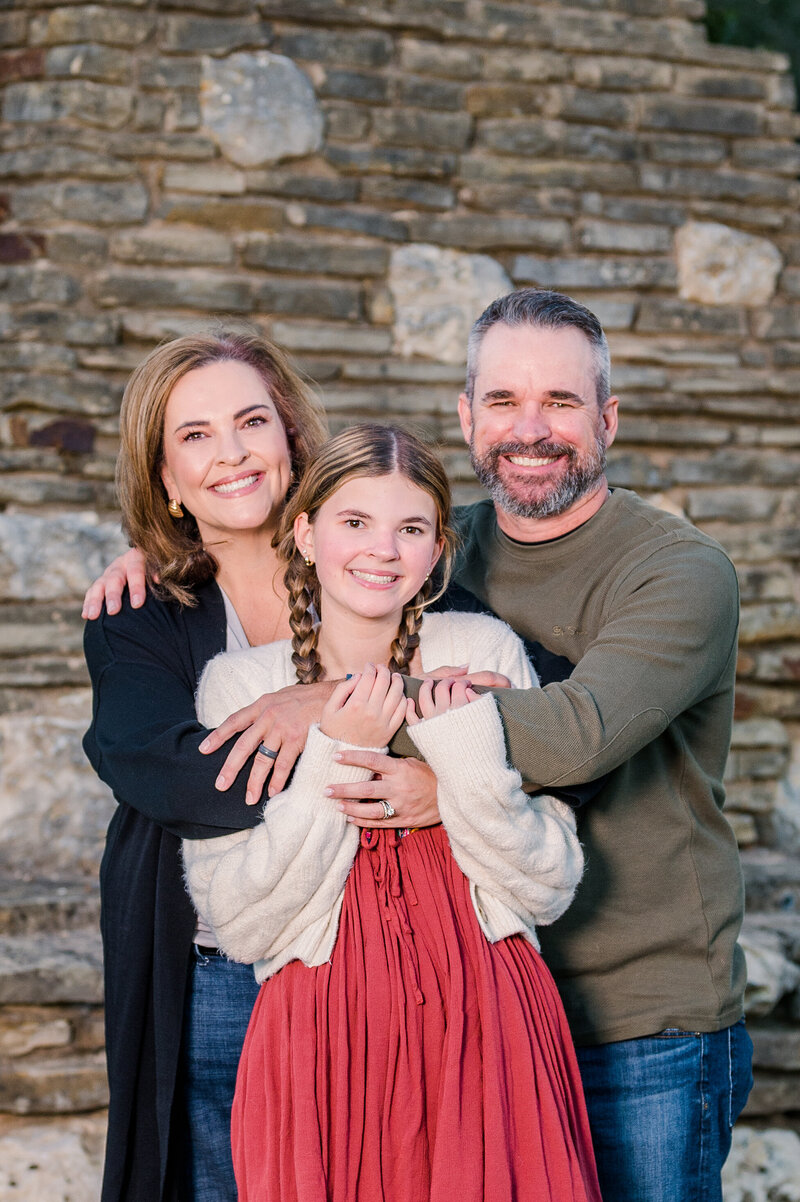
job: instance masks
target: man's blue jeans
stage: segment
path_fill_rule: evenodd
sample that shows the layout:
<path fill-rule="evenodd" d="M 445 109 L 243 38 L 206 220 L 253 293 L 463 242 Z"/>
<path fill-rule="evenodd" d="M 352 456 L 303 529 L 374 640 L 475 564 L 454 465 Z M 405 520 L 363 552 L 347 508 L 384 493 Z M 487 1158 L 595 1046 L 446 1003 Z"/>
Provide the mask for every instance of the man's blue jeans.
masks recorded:
<path fill-rule="evenodd" d="M 239 1059 L 251 1012 L 259 990 L 252 967 L 231 961 L 221 955 L 205 956 L 195 948 L 192 954 L 192 974 L 186 1000 L 181 1058 L 181 1086 L 187 1129 L 184 1168 L 187 1195 L 194 1202 L 236 1202 L 237 1195 L 231 1153 L 230 1127 L 231 1111 Z"/>
<path fill-rule="evenodd" d="M 583 1082 L 603 1197 L 610 1202 L 722 1202 L 720 1172 L 730 1149 L 732 1129 L 752 1088 L 752 1043 L 742 1022 L 714 1034 L 695 1034 L 672 1029 L 657 1036 L 576 1049 Z"/>

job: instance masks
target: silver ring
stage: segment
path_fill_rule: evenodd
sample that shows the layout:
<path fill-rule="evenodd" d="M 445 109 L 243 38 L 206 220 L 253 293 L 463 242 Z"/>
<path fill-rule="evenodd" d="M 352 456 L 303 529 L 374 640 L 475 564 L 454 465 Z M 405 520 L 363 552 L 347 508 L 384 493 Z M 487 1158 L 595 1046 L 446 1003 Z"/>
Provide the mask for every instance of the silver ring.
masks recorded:
<path fill-rule="evenodd" d="M 384 811 L 383 816 L 383 820 L 387 820 L 396 816 L 396 811 L 392 805 L 386 800 L 384 799 L 380 801 Z"/>
<path fill-rule="evenodd" d="M 268 748 L 265 743 L 262 742 L 257 749 L 258 753 L 271 760 L 277 760 L 279 752 Z"/>

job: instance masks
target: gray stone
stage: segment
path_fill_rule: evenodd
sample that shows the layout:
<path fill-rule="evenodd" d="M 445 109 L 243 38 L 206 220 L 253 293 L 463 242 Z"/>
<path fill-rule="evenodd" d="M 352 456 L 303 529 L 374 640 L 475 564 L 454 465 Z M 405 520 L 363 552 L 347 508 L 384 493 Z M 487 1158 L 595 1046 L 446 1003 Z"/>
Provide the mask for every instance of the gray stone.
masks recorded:
<path fill-rule="evenodd" d="M 194 57 L 179 58 L 173 55 L 163 57 L 145 57 L 139 65 L 139 81 L 141 87 L 176 90 L 187 89 L 196 90 L 200 87 L 202 76 L 201 63 Z"/>
<path fill-rule="evenodd" d="M 104 153 L 88 151 L 81 148 L 69 146 L 57 146 L 37 149 L 19 149 L 0 154 L 0 172 L 6 178 L 79 174 L 93 178 L 110 179 L 130 177 L 136 174 L 135 165 Z"/>
<path fill-rule="evenodd" d="M 204 123 L 229 159 L 238 166 L 251 167 L 312 153 L 322 145 L 323 118 L 307 76 L 287 58 L 264 51 L 233 54 L 223 60 L 204 57 L 201 100 Z"/>
<path fill-rule="evenodd" d="M 224 16 L 202 17 L 193 14 L 186 16 L 168 16 L 161 19 L 161 44 L 164 50 L 214 54 L 227 54 L 244 46 L 267 45 L 271 40 L 271 29 L 268 24 L 250 19 L 232 20 Z"/>
<path fill-rule="evenodd" d="M 98 1109 L 108 1103 L 108 1092 L 104 1053 L 98 1053 L 45 1060 L 38 1058 L 5 1063 L 0 1080 L 0 1105 L 4 1110 L 21 1115 L 67 1114 Z"/>
<path fill-rule="evenodd" d="M 740 1123 L 733 1130 L 731 1150 L 722 1172 L 724 1202 L 798 1202 L 800 1198 L 800 1138 L 795 1131 L 776 1128 L 761 1130 Z"/>
<path fill-rule="evenodd" d="M 242 262 L 249 267 L 259 267 L 280 271 L 330 274 L 357 277 L 383 275 L 388 263 L 388 251 L 384 246 L 358 243 L 351 240 L 324 241 L 316 239 L 252 235 L 248 240 L 243 251 Z"/>
<path fill-rule="evenodd" d="M 467 113 L 447 113 L 417 109 L 376 109 L 373 118 L 373 129 L 379 141 L 390 145 L 427 148 L 434 151 L 461 150 L 467 146 L 472 130 L 472 119 Z"/>
<path fill-rule="evenodd" d="M 454 207 L 455 201 L 454 189 L 431 181 L 417 180 L 388 179 L 384 177 L 372 177 L 364 180 L 361 190 L 362 199 L 367 203 L 379 202 L 389 202 L 395 204 L 412 205 L 419 208 L 446 209 Z"/>
<path fill-rule="evenodd" d="M 669 259 L 631 257 L 625 258 L 600 257 L 568 259 L 548 259 L 531 255 L 519 255 L 514 260 L 511 273 L 515 283 L 534 283 L 540 286 L 558 289 L 608 289 L 674 286 L 676 268 Z"/>
<path fill-rule="evenodd" d="M 384 33 L 373 31 L 363 31 L 353 34 L 330 30 L 309 28 L 301 31 L 283 32 L 276 43 L 276 50 L 289 58 L 305 60 L 337 66 L 360 67 L 380 67 L 386 65 L 391 57 L 393 49 L 392 37 Z"/>
<path fill-rule="evenodd" d="M 238 197 L 174 196 L 164 198 L 156 215 L 163 219 L 178 223 L 185 222 L 228 233 L 234 230 L 241 232 L 252 230 L 262 231 L 279 228 L 284 224 L 286 215 L 284 207 L 277 202 L 249 196 Z"/>
<path fill-rule="evenodd" d="M 499 263 L 486 255 L 470 255 L 425 244 L 415 244 L 393 250 L 389 273 L 389 286 L 394 307 L 394 350 L 405 357 L 420 355 L 447 363 L 462 363 L 465 359 L 467 337 L 475 317 L 493 300 L 511 289 L 511 282 Z"/>
<path fill-rule="evenodd" d="M 668 331 L 681 332 L 692 331 L 698 333 L 725 335 L 743 334 L 745 329 L 743 314 L 737 310 L 717 308 L 668 299 L 645 298 L 641 304 L 636 324 L 637 331 L 650 332 Z"/>
<path fill-rule="evenodd" d="M 34 936 L 0 936 L 0 1000 L 1 1004 L 100 1003 L 103 996 L 102 973 L 102 953 L 99 929 L 76 930 L 45 934 L 39 933 Z"/>
<path fill-rule="evenodd" d="M 680 228 L 675 236 L 680 295 L 683 299 L 718 305 L 728 304 L 762 308 L 775 292 L 777 278 L 783 264 L 780 252 L 772 242 L 717 223 L 691 221 Z"/>
<path fill-rule="evenodd" d="M 117 523 L 101 522 L 94 513 L 46 515 L 7 512 L 0 514 L 0 593 L 4 598 L 16 600 L 79 599 L 93 580 L 114 557 L 125 549 L 126 544 Z"/>
<path fill-rule="evenodd" d="M 388 99 L 390 90 L 388 78 L 365 72 L 329 69 L 322 74 L 317 82 L 317 89 L 321 97 L 362 102 L 381 103 Z"/>
<path fill-rule="evenodd" d="M 131 82 L 132 64 L 130 53 L 122 50 L 90 43 L 78 45 L 53 47 L 46 52 L 45 69 L 48 76 L 60 76 L 75 77 L 119 84 L 127 84 Z"/>
<path fill-rule="evenodd" d="M 35 184 L 15 189 L 13 200 L 13 211 L 16 218 L 24 222 L 58 220 L 90 222 L 102 225 L 120 225 L 142 221 L 147 212 L 149 203 L 148 191 L 138 179 L 127 183 L 87 183 L 62 181 L 45 184 Z"/>
<path fill-rule="evenodd" d="M 74 277 L 56 269 L 46 262 L 41 261 L 23 266 L 0 267 L 0 295 L 5 303 L 14 304 L 44 301 L 49 303 L 62 304 L 73 302 L 81 295 L 81 287 L 79 281 Z"/>
<path fill-rule="evenodd" d="M 402 77 L 394 81 L 392 93 L 393 102 L 401 106 L 420 107 L 441 110 L 462 111 L 466 106 L 469 110 L 469 101 L 465 99 L 465 90 L 460 84 L 449 81 L 432 79 L 429 75 Z"/>
<path fill-rule="evenodd" d="M 458 167 L 456 155 L 434 153 L 411 147 L 389 146 L 372 147 L 326 146 L 325 151 L 326 157 L 333 167 L 345 172 L 353 172 L 359 175 L 375 172 L 391 175 L 441 179 L 450 177 Z"/>
<path fill-rule="evenodd" d="M 645 253 L 661 253 L 670 251 L 672 243 L 671 231 L 660 226 L 648 225 L 622 224 L 599 221 L 585 221 L 580 224 L 578 231 L 578 242 L 583 249 Z"/>
<path fill-rule="evenodd" d="M 672 85 L 674 70 L 670 64 L 654 62 L 652 60 L 617 56 L 611 57 L 595 54 L 577 58 L 574 69 L 574 80 L 583 87 L 588 88 L 630 91 L 634 92 L 669 89 Z"/>
<path fill-rule="evenodd" d="M 0 1202 L 76 1202 L 86 1202 L 99 1197 L 102 1174 L 102 1141 L 105 1124 L 104 1118 L 81 1117 L 57 1122 L 28 1122 L 0 1131 Z"/>
<path fill-rule="evenodd" d="M 105 306 L 131 305 L 136 306 L 168 306 L 197 308 L 215 312 L 248 312 L 252 306 L 253 282 L 249 277 L 215 275 L 197 270 L 188 270 L 176 273 L 149 271 L 110 272 L 100 273 L 94 280 L 94 293 L 98 304 Z"/>
<path fill-rule="evenodd" d="M 640 119 L 643 128 L 678 130 L 693 133 L 713 133 L 757 136 L 763 129 L 763 118 L 759 109 L 751 105 L 728 103 L 711 103 L 705 100 L 682 99 L 660 96 L 643 98 Z"/>
<path fill-rule="evenodd" d="M 167 226 L 154 226 L 120 233 L 112 239 L 110 251 L 113 257 L 127 262 L 138 263 L 193 264 L 231 264 L 234 258 L 233 245 L 230 238 L 210 230 L 202 230 L 195 227 L 181 227 L 171 224 Z"/>
<path fill-rule="evenodd" d="M 800 604 L 792 602 L 783 602 L 774 604 L 749 607 L 743 611 L 740 626 L 740 638 L 743 643 L 768 642 L 800 639 Z"/>
<path fill-rule="evenodd" d="M 416 214 L 409 217 L 409 230 L 413 241 L 428 242 L 470 250 L 488 250 L 527 247 L 543 250 L 557 250 L 566 245 L 570 234 L 569 222 L 559 219 L 520 217 L 497 217 L 480 214 L 469 216 L 456 215 L 439 216 Z"/>
<path fill-rule="evenodd" d="M 350 325 L 288 322 L 283 320 L 274 320 L 271 325 L 272 336 L 283 346 L 292 351 L 311 351 L 324 352 L 337 351 L 343 353 L 376 355 L 383 356 L 391 350 L 392 336 L 389 330 L 365 326 L 359 327 Z"/>
<path fill-rule="evenodd" d="M 344 230 L 394 241 L 405 241 L 408 235 L 406 223 L 383 213 L 361 209 L 297 203 L 289 205 L 285 212 L 286 220 L 293 226 L 300 228 L 308 226 Z"/>
<path fill-rule="evenodd" d="M 254 292 L 254 305 L 260 311 L 326 319 L 359 320 L 362 315 L 362 294 L 359 284 L 344 281 L 337 283 L 290 280 L 269 281 L 256 285 Z"/>
<path fill-rule="evenodd" d="M 79 43 L 99 41 L 107 44 L 128 47 L 140 46 L 153 32 L 155 22 L 152 16 L 142 13 L 131 12 L 123 7 L 105 5 L 69 5 L 56 8 L 48 14 L 35 17 L 31 23 L 30 37 L 32 44 L 56 45 L 63 43 Z"/>
<path fill-rule="evenodd" d="M 12 84 L 6 88 L 3 103 L 3 119 L 12 122 L 56 122 L 64 118 L 76 119 L 90 125 L 111 129 L 119 128 L 128 120 L 132 108 L 133 94 L 129 88 L 97 83 L 87 80 L 23 82 Z"/>
<path fill-rule="evenodd" d="M 737 522 L 769 520 L 776 510 L 780 499 L 779 494 L 773 490 L 742 487 L 737 488 L 692 490 L 687 497 L 687 512 L 693 522 L 718 519 Z"/>
<path fill-rule="evenodd" d="M 328 202 L 356 200 L 359 192 L 358 183 L 352 179 L 332 178 L 328 176 L 316 174 L 308 174 L 290 169 L 271 168 L 266 170 L 246 171 L 247 192 L 266 193 L 283 197 Z"/>

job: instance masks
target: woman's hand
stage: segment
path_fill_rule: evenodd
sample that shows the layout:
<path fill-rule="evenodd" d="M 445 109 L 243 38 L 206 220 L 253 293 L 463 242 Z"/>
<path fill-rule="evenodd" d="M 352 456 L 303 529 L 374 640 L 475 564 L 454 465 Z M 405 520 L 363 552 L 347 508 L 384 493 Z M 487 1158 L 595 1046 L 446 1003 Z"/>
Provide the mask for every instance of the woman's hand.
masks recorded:
<path fill-rule="evenodd" d="M 99 616 L 104 603 L 109 614 L 117 614 L 121 608 L 123 591 L 128 587 L 132 608 L 142 607 L 146 598 L 145 556 L 138 548 L 132 548 L 112 561 L 102 574 L 89 588 L 85 594 L 81 616 L 85 619 L 94 619 Z"/>
<path fill-rule="evenodd" d="M 478 694 L 474 692 L 468 681 L 458 680 L 442 680 L 436 683 L 431 680 L 425 680 L 420 688 L 416 708 L 412 699 L 406 699 L 406 719 L 409 725 L 415 725 L 419 722 L 464 706 L 478 699 Z"/>
<path fill-rule="evenodd" d="M 347 820 L 357 826 L 367 828 L 383 826 L 399 828 L 435 826 L 441 821 L 437 799 L 437 781 L 432 769 L 422 760 L 385 755 L 378 752 L 349 749 L 337 753 L 334 758 L 339 762 L 351 766 L 367 768 L 374 774 L 369 781 L 340 783 L 325 789 L 326 795 L 336 800 L 340 811 L 347 815 Z M 386 819 L 381 800 L 386 800 L 395 812 L 394 818 Z"/>
<path fill-rule="evenodd" d="M 367 665 L 363 671 L 342 682 L 336 689 L 324 708 L 320 722 L 320 730 L 330 738 L 363 746 L 372 747 L 387 745 L 402 723 L 406 712 L 403 677 L 383 666 Z"/>
<path fill-rule="evenodd" d="M 246 804 L 253 805 L 260 801 L 267 777 L 271 777 L 268 793 L 271 797 L 282 791 L 297 759 L 305 747 L 309 727 L 320 720 L 324 706 L 335 690 L 333 682 L 323 682 L 307 685 L 291 685 L 271 694 L 264 694 L 254 702 L 231 715 L 205 738 L 198 749 L 205 755 L 216 751 L 235 734 L 241 733 L 226 759 L 215 783 L 217 789 L 223 791 L 229 788 L 245 764 L 261 745 L 276 753 L 274 757 L 256 753 L 249 775 L 246 794 Z"/>

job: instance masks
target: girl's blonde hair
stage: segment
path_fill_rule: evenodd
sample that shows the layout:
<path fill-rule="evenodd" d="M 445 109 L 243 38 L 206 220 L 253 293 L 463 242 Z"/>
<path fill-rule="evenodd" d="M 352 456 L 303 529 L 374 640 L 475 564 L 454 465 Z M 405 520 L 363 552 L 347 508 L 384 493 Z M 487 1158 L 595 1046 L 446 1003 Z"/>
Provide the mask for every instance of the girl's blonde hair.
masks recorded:
<path fill-rule="evenodd" d="M 347 481 L 361 477 L 379 477 L 399 472 L 433 499 L 437 517 L 436 537 L 444 542 L 436 573 L 438 586 L 435 594 L 432 579 L 427 579 L 404 608 L 399 631 L 391 646 L 389 668 L 406 675 L 419 641 L 419 632 L 424 608 L 441 595 L 449 581 L 457 539 L 451 520 L 451 493 L 443 464 L 435 451 L 415 435 L 399 427 L 365 423 L 348 428 L 326 443 L 312 458 L 301 481 L 283 511 L 276 540 L 278 554 L 288 562 L 284 579 L 289 595 L 293 651 L 292 658 L 300 683 L 313 683 L 324 674 L 317 650 L 318 632 L 315 617 L 322 617 L 320 588 L 314 564 L 307 564 L 295 543 L 293 529 L 296 518 L 305 512 L 312 523 L 321 506 Z"/>
<path fill-rule="evenodd" d="M 286 432 L 295 479 L 301 476 L 310 457 L 326 436 L 327 430 L 323 408 L 284 352 L 256 329 L 248 327 L 230 329 L 222 326 L 208 332 L 178 338 L 156 347 L 134 371 L 124 392 L 120 417 L 120 445 L 116 477 L 123 527 L 132 544 L 144 551 L 150 583 L 161 596 L 190 606 L 196 604 L 192 590 L 215 575 L 218 566 L 212 554 L 203 545 L 197 525 L 191 513 L 175 520 L 167 511 L 168 498 L 160 476 L 164 458 L 164 417 L 169 396 L 179 380 L 193 370 L 219 362 L 237 362 L 251 367 L 260 377 L 271 396 Z"/>

